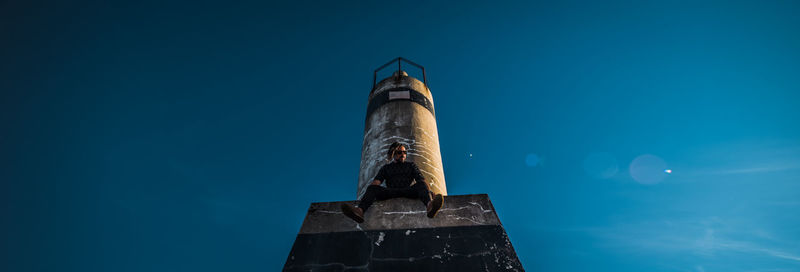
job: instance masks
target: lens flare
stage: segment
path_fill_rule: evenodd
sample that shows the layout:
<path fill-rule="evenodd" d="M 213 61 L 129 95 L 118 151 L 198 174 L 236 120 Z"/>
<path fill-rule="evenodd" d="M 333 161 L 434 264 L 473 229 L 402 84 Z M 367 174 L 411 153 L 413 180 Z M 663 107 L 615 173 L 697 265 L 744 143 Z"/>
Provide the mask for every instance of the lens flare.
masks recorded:
<path fill-rule="evenodd" d="M 660 158 L 654 155 L 646 154 L 636 157 L 631 163 L 629 169 L 631 177 L 639 183 L 651 185 L 652 184 L 656 184 L 662 181 L 669 173 L 663 169 L 667 169 L 666 163 Z"/>
<path fill-rule="evenodd" d="M 526 165 L 530 167 L 534 167 L 540 164 L 542 160 L 541 159 L 537 154 L 534 154 L 532 153 L 527 155 L 525 161 Z"/>

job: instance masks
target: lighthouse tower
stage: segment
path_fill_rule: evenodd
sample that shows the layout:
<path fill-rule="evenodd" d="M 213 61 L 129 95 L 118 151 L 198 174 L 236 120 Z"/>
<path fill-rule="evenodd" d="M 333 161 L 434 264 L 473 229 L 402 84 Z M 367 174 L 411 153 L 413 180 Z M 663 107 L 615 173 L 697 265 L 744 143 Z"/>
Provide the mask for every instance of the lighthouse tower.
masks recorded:
<path fill-rule="evenodd" d="M 522 266 L 487 194 L 445 196 L 444 204 L 435 218 L 427 218 L 426 208 L 416 199 L 399 198 L 376 202 L 364 213 L 364 223 L 357 223 L 341 213 L 340 207 L 343 203 L 356 204 L 357 200 L 311 203 L 306 216 L 284 266 L 283 271 L 478 271 L 524 271 Z M 443 171 L 432 95 L 427 85 L 424 68 L 402 58 L 398 58 L 375 70 L 373 85 L 368 100 L 357 195 L 359 199 L 380 168 L 386 162 L 386 148 L 393 142 L 405 143 L 409 148 L 408 159 L 418 165 L 431 191 L 447 195 Z M 402 61 L 422 69 L 423 81 L 411 77 L 402 70 Z M 377 82 L 377 72 L 396 62 L 398 70 L 389 77 Z"/>
<path fill-rule="evenodd" d="M 398 58 L 375 70 L 375 76 L 382 69 L 388 67 L 396 61 L 398 70 L 391 76 L 377 83 L 373 81 L 373 88 L 369 95 L 366 117 L 357 195 L 357 199 L 361 198 L 381 167 L 388 162 L 386 151 L 393 142 L 400 142 L 409 147 L 408 160 L 415 162 L 426 179 L 429 189 L 435 194 L 447 195 L 441 156 L 432 94 L 425 81 L 425 71 L 423 67 L 402 58 Z M 409 75 L 401 69 L 403 61 L 418 67 L 423 72 L 423 82 Z"/>

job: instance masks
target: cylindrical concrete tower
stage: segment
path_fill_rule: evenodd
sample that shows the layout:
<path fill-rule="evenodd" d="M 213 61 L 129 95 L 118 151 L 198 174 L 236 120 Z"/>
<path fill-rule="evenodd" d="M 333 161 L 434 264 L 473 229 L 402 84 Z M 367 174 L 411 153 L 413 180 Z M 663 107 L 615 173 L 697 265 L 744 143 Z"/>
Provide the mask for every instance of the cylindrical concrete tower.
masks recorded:
<path fill-rule="evenodd" d="M 432 192 L 447 195 L 445 180 L 444 176 L 432 95 L 426 83 L 410 76 L 402 70 L 401 63 L 404 61 L 421 69 L 425 80 L 424 68 L 403 58 L 398 58 L 375 70 L 375 75 L 380 70 L 395 62 L 398 62 L 398 69 L 393 75 L 374 84 L 369 96 L 363 142 L 357 195 L 357 199 L 361 198 L 381 167 L 385 164 L 390 162 L 387 157 L 387 148 L 395 141 L 405 144 L 409 147 L 407 160 L 416 163 L 425 178 L 429 188 Z"/>

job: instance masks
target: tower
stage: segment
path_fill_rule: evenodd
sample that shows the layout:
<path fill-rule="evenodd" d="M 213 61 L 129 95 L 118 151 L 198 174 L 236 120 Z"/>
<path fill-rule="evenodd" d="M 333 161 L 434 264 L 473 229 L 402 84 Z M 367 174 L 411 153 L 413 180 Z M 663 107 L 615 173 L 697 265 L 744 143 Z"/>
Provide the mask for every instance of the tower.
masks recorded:
<path fill-rule="evenodd" d="M 446 196 L 444 205 L 435 218 L 427 218 L 425 208 L 419 200 L 401 198 L 375 202 L 364 214 L 365 221 L 359 224 L 342 214 L 339 206 L 343 203 L 354 204 L 358 201 L 320 202 L 311 204 L 282 271 L 524 271 L 521 264 L 487 194 L 468 195 Z M 431 191 L 446 195 L 446 191 L 432 96 L 426 81 L 425 68 L 402 58 L 398 58 L 375 70 L 373 88 L 369 95 L 357 194 L 359 199 L 385 161 L 387 146 L 396 141 L 409 145 L 409 159 L 416 163 L 425 177 Z M 401 68 L 404 61 L 422 69 L 423 81 L 409 76 Z M 392 76 L 377 82 L 377 71 L 398 62 L 398 69 Z"/>
<path fill-rule="evenodd" d="M 386 150 L 388 146 L 394 142 L 399 142 L 409 146 L 408 160 L 415 162 L 425 177 L 429 189 L 435 194 L 447 195 L 443 170 L 432 94 L 426 83 L 425 71 L 423 67 L 402 58 L 398 58 L 387 63 L 374 71 L 373 87 L 369 95 L 365 124 L 357 197 L 359 200 L 375 177 L 380 167 L 387 162 Z M 422 82 L 415 78 L 410 76 L 402 70 L 402 60 L 421 69 L 423 76 Z M 395 62 L 398 64 L 397 69 L 391 76 L 376 83 L 377 73 Z"/>

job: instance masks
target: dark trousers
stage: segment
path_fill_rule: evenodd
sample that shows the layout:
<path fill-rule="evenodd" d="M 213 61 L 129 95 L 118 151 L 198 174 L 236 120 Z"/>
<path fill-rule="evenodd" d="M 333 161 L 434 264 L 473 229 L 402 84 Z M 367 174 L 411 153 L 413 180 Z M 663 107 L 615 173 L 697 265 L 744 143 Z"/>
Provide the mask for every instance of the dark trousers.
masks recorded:
<path fill-rule="evenodd" d="M 413 185 L 405 188 L 387 188 L 377 185 L 369 185 L 358 206 L 358 207 L 365 211 L 377 200 L 379 201 L 394 198 L 404 197 L 414 199 L 419 199 L 427 206 L 428 202 L 430 202 L 431 198 L 430 192 L 427 185 L 423 182 L 417 182 Z"/>

